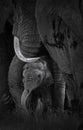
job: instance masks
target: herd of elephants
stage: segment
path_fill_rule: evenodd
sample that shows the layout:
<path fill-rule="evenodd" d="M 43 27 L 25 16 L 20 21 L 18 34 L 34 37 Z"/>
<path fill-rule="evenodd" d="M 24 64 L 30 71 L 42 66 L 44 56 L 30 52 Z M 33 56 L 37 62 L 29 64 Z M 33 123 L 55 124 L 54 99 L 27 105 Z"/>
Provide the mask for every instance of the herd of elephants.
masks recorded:
<path fill-rule="evenodd" d="M 77 111 L 82 117 L 83 115 L 83 58 L 83 1 L 81 0 L 6 0 L 0 1 L 0 114 L 7 112 L 6 109 L 12 111 L 18 110 L 25 115 L 32 114 L 38 114 L 38 113 L 42 114 L 46 112 L 55 112 L 55 113 L 59 112 L 63 113 L 66 111 L 72 113 Z"/>

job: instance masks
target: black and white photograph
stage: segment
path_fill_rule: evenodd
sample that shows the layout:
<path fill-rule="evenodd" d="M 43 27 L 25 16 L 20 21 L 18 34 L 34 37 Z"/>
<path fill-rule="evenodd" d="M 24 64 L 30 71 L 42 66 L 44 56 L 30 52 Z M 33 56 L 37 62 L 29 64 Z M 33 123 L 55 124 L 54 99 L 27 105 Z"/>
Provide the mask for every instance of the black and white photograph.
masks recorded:
<path fill-rule="evenodd" d="M 0 130 L 83 130 L 83 0 L 0 0 Z"/>

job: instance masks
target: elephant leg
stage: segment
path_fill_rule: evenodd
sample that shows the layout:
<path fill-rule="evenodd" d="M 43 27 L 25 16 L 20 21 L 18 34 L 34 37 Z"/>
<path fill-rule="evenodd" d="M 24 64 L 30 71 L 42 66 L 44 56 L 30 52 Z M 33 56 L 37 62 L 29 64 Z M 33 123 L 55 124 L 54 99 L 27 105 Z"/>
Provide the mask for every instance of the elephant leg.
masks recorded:
<path fill-rule="evenodd" d="M 21 102 L 20 99 L 21 101 L 22 87 L 22 69 L 24 65 L 24 62 L 23 62 L 18 59 L 16 55 L 15 55 L 10 65 L 9 70 L 8 78 L 9 86 L 9 90 L 11 94 L 16 105 L 16 106 L 20 107 Z"/>
<path fill-rule="evenodd" d="M 74 78 L 72 74 L 64 73 L 60 72 L 62 71 L 58 68 L 58 65 L 54 65 L 56 64 L 54 62 L 53 69 L 54 84 L 54 108 L 58 109 L 62 111 L 64 111 L 65 100 L 65 96 L 67 96 L 69 108 L 73 109 L 74 106 L 74 108 L 77 107 L 79 102 L 78 101 L 79 97 L 77 96 L 79 96 L 77 91 L 76 84 Z M 72 104 L 73 103 L 75 104 Z"/>
<path fill-rule="evenodd" d="M 58 67 L 58 66 L 55 62 L 53 65 L 53 74 L 54 82 L 53 95 L 53 105 L 54 109 L 62 111 L 64 110 L 65 94 L 65 91 L 66 87 L 64 77 L 63 79 L 63 74 L 62 73 Z"/>

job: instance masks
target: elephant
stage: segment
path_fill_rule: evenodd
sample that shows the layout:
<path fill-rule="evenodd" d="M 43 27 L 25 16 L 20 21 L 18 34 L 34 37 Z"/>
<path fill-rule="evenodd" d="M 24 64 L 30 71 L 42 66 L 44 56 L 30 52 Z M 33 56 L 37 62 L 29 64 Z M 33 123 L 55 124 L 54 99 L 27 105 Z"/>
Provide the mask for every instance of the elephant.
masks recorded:
<path fill-rule="evenodd" d="M 39 55 L 41 49 L 40 49 L 42 45 L 43 44 L 52 60 L 51 67 L 54 80 L 54 85 L 53 89 L 54 91 L 53 96 L 53 100 L 54 108 L 59 109 L 62 111 L 64 110 L 65 90 L 67 85 L 68 86 L 73 90 L 73 94 L 71 94 L 67 93 L 69 101 L 70 100 L 78 100 L 79 96 L 79 86 L 82 80 L 82 69 L 83 71 L 82 62 L 82 18 L 81 14 L 82 10 L 81 4 L 79 4 L 79 9 L 77 5 L 78 1 L 78 0 L 74 1 L 74 4 L 72 1 L 64 0 L 63 2 L 60 0 L 29 0 L 28 1 L 24 0 L 19 0 L 15 2 L 13 26 L 14 44 L 15 55 L 10 65 L 8 77 L 9 85 L 10 92 L 16 104 L 20 107 L 21 101 L 21 97 L 23 89 L 23 85 L 21 81 L 22 80 L 23 66 L 27 63 L 31 63 L 31 64 L 39 60 L 41 56 L 42 55 Z"/>
<path fill-rule="evenodd" d="M 29 63 L 25 64 L 23 68 L 24 68 L 23 73 L 23 79 L 24 89 L 22 93 L 21 100 L 22 107 L 23 107 L 26 112 L 26 113 L 30 113 L 29 112 L 31 108 L 31 104 L 30 106 L 31 102 L 29 105 L 29 100 L 33 99 L 32 100 L 34 103 L 34 97 L 35 99 L 36 105 L 33 111 L 36 114 L 39 110 L 41 113 L 45 110 L 44 109 L 46 106 L 45 98 L 43 99 L 43 96 L 47 97 L 46 96 L 48 93 L 48 91 L 52 89 L 53 82 L 53 78 L 49 67 L 48 62 L 46 62 L 47 57 L 46 59 L 46 57 L 41 57 L 41 59 L 36 61 L 37 62 L 31 63 Z M 52 101 L 51 96 L 51 92 L 50 94 L 50 98 L 48 102 L 50 102 L 49 104 L 51 104 L 51 99 Z M 32 98 L 31 99 L 29 98 L 32 94 Z M 41 109 L 41 105 L 42 103 L 42 111 Z M 44 102 L 42 101 L 44 100 Z M 39 103 L 40 101 L 41 103 Z M 49 95 L 48 97 L 49 98 Z M 50 106 L 51 108 L 51 105 Z"/>
<path fill-rule="evenodd" d="M 10 59 L 11 64 L 8 63 L 7 69 L 5 66 L 4 68 L 6 73 L 6 82 L 3 83 L 7 83 L 7 73 L 8 75 L 8 80 L 10 92 L 16 105 L 20 107 L 21 103 L 21 98 L 23 90 L 23 83 L 21 82 L 23 77 L 22 75 L 23 71 L 23 67 L 26 63 L 27 62 L 32 64 L 40 59 L 41 59 L 41 53 L 43 50 L 44 54 L 42 55 L 46 55 L 47 50 L 49 54 L 48 59 L 50 55 L 51 59 L 52 58 L 51 66 L 53 75 L 55 81 L 53 97 L 53 103 L 55 108 L 59 108 L 64 109 L 65 95 L 66 94 L 69 101 L 69 106 L 71 106 L 71 102 L 75 97 L 78 98 L 79 94 L 78 85 L 79 87 L 82 81 L 82 74 L 83 70 L 82 63 L 82 39 L 82 27 L 81 29 L 82 23 L 82 2 L 83 1 L 79 2 L 79 8 L 77 9 L 78 5 L 77 7 L 78 0 L 75 1 L 77 2 L 72 3 L 72 0 L 68 5 L 68 1 L 63 0 L 63 5 L 60 0 L 57 2 L 58 1 L 48 0 L 43 1 L 39 0 L 28 0 L 28 2 L 20 0 L 16 1 L 10 1 L 7 1 L 8 7 L 4 1 L 2 2 L 5 6 L 4 7 L 1 11 L 3 17 L 0 20 L 0 32 L 3 33 L 4 31 L 4 26 L 7 20 L 13 25 L 14 45 L 15 55 L 11 62 L 11 60 Z M 11 17 L 12 13 L 10 12 L 13 12 L 14 16 L 13 22 L 11 21 Z M 44 47 L 41 51 L 42 43 Z M 63 43 L 65 44 L 65 49 L 64 50 Z M 2 100 L 4 100 L 4 96 L 3 94 Z M 54 43 L 52 45 L 52 47 L 50 43 Z M 72 14 L 72 19 L 71 16 L 71 12 Z M 73 9 L 75 6 L 75 10 Z M 5 17 L 5 13 L 7 14 Z M 9 67 L 9 71 L 8 73 L 8 69 Z M 66 93 L 65 89 L 67 89 Z M 76 22 L 74 21 L 79 20 Z M 59 52 L 60 49 L 60 54 Z"/>
<path fill-rule="evenodd" d="M 66 0 L 60 1 L 62 0 L 38 0 L 36 6 L 36 14 L 37 26 L 40 37 L 41 38 L 44 45 L 47 49 L 49 53 L 53 60 L 54 61 L 58 63 L 59 68 L 63 74 L 63 76 L 65 79 L 66 83 L 70 82 L 67 80 L 72 80 L 74 90 L 75 94 L 75 100 L 78 100 L 75 102 L 78 102 L 79 98 L 79 91 L 80 85 L 83 81 L 83 42 L 82 44 L 83 36 L 83 12 L 82 14 L 83 8 L 83 2 L 79 0 L 69 0 L 71 1 Z M 55 87 L 55 90 L 57 94 L 57 87 Z"/>

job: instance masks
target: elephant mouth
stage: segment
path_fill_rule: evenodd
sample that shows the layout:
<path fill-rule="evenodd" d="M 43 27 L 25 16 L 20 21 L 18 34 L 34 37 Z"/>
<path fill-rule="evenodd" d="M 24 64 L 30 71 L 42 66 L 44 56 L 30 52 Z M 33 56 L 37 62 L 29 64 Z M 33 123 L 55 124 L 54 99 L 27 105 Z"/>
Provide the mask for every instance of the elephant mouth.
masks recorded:
<path fill-rule="evenodd" d="M 14 38 L 14 49 L 17 56 L 21 61 L 31 63 L 32 62 L 36 62 L 39 58 L 40 60 L 40 57 L 32 58 L 28 58 L 24 57 L 22 53 L 21 52 L 20 48 L 19 37 L 18 39 L 15 35 Z"/>

